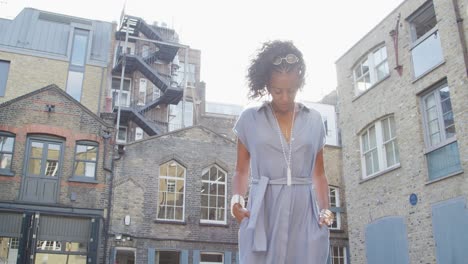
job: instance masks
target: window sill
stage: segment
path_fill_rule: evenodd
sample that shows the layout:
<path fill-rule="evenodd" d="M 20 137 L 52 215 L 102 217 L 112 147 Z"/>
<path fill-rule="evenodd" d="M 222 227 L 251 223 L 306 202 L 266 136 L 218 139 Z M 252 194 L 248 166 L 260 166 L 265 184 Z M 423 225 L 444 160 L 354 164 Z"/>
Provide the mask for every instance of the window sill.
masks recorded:
<path fill-rule="evenodd" d="M 15 172 L 11 171 L 0 171 L 0 176 L 13 177 L 15 176 Z"/>
<path fill-rule="evenodd" d="M 373 89 L 381 83 L 385 81 L 386 79 L 390 78 L 391 75 L 389 73 L 387 76 L 375 83 L 370 87 L 368 89 L 357 95 L 352 99 L 352 102 L 356 101 L 358 99 L 367 93 L 371 90 Z"/>
<path fill-rule="evenodd" d="M 184 221 L 167 220 L 162 220 L 158 219 L 153 221 L 154 223 L 163 224 L 180 225 L 185 225 L 188 224 Z"/>
<path fill-rule="evenodd" d="M 229 228 L 229 225 L 226 223 L 220 223 L 208 222 L 204 222 L 200 221 L 199 225 L 201 226 L 210 227 L 218 227 Z"/>
<path fill-rule="evenodd" d="M 363 183 L 376 178 L 390 172 L 398 169 L 402 167 L 400 166 L 402 165 L 399 164 L 395 165 L 379 172 L 374 175 L 364 178 L 366 179 L 361 179 L 359 182 L 359 184 Z"/>
<path fill-rule="evenodd" d="M 445 180 L 445 179 L 460 175 L 464 173 L 464 172 L 465 171 L 461 170 L 450 174 L 446 176 L 445 176 L 432 180 L 426 182 L 425 185 L 430 185 L 430 184 Z"/>
<path fill-rule="evenodd" d="M 420 80 L 426 76 L 440 67 L 445 64 L 445 60 L 442 61 L 438 64 L 437 64 L 425 72 L 423 73 L 419 76 L 414 78 L 411 82 L 413 84 Z"/>
<path fill-rule="evenodd" d="M 83 183 L 98 184 L 99 182 L 94 179 L 90 179 L 85 177 L 74 177 L 67 180 L 70 182 L 79 182 Z"/>

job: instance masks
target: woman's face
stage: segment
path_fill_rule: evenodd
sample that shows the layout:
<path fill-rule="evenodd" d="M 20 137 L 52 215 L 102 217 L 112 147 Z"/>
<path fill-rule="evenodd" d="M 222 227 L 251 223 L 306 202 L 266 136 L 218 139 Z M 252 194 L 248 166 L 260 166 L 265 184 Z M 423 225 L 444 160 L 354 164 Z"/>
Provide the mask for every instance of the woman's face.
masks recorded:
<path fill-rule="evenodd" d="M 295 97 L 299 88 L 300 84 L 299 74 L 295 71 L 285 72 L 277 72 L 273 72 L 268 85 L 267 88 L 272 97 L 272 103 L 275 111 L 280 112 L 286 113 L 294 109 L 294 103 Z"/>

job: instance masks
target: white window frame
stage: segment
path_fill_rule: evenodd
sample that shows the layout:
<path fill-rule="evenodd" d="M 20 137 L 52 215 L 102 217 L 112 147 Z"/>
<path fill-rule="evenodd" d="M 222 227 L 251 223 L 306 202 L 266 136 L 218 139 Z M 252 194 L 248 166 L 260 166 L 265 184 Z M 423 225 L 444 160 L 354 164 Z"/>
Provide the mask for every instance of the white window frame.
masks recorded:
<path fill-rule="evenodd" d="M 128 132 L 128 127 L 126 126 L 121 126 L 123 125 L 119 126 L 119 130 L 118 133 L 120 133 L 120 129 L 124 129 L 125 131 L 125 138 L 124 140 L 120 140 L 118 136 L 117 138 L 117 143 L 125 143 L 123 144 L 127 143 L 127 138 L 128 140 L 127 136 Z"/>
<path fill-rule="evenodd" d="M 161 221 L 180 222 L 184 222 L 185 220 L 185 212 L 186 186 L 187 182 L 186 178 L 187 168 L 175 160 L 171 160 L 160 165 L 159 168 L 159 172 L 161 172 L 161 167 L 164 166 L 170 166 L 174 163 L 174 166 L 180 166 L 184 171 L 183 176 L 182 178 L 174 176 L 164 175 L 159 174 L 158 181 L 158 188 L 157 209 L 157 220 Z M 182 202 L 182 219 L 165 218 L 161 218 L 159 217 L 159 213 L 161 202 L 161 198 L 159 194 L 160 190 L 160 184 L 161 180 L 171 180 L 178 181 L 182 180 L 184 185 L 183 195 Z M 165 203 L 166 207 L 167 207 L 167 202 Z M 174 204 L 174 211 L 176 207 Z"/>
<path fill-rule="evenodd" d="M 390 72 L 388 64 L 388 54 L 385 43 L 372 50 L 365 55 L 353 68 L 354 86 L 355 96 L 358 96 L 363 93 L 375 86 L 375 85 L 389 76 Z M 385 63 L 387 64 L 388 73 L 380 79 L 378 79 L 377 73 L 376 69 Z M 370 84 L 362 91 L 358 89 L 358 81 L 362 79 L 369 75 Z M 356 69 L 361 66 L 361 73 L 362 71 L 362 64 L 367 60 L 369 69 L 367 73 L 360 76 L 356 76 Z M 382 60 L 379 64 L 376 64 L 375 59 L 375 55 L 373 55 L 382 49 L 385 49 L 386 58 Z"/>
<path fill-rule="evenodd" d="M 200 251 L 200 260 L 199 264 L 218 264 L 221 262 L 204 262 L 200 261 L 202 260 L 202 255 L 218 255 L 222 256 L 222 260 L 221 264 L 224 263 L 225 257 L 223 253 L 219 252 L 204 252 Z"/>
<path fill-rule="evenodd" d="M 143 129 L 139 127 L 136 127 L 135 130 L 135 140 L 139 140 L 143 139 L 144 135 Z"/>
<path fill-rule="evenodd" d="M 207 205 L 208 210 L 211 208 L 215 208 L 216 212 L 220 209 L 224 209 L 224 213 L 223 216 L 224 220 L 223 221 L 204 219 L 200 216 L 200 222 L 203 223 L 222 224 L 226 224 L 227 222 L 227 176 L 227 172 L 216 164 L 213 165 L 208 167 L 203 170 L 202 175 L 202 189 L 205 182 L 206 183 L 210 186 L 213 184 L 224 185 L 224 203 L 223 207 L 209 206 Z M 224 181 L 224 182 L 217 181 L 206 180 L 203 179 L 203 175 L 206 173 L 210 173 L 211 168 L 212 168 L 214 167 L 219 171 L 223 172 L 225 174 Z M 222 196 L 217 192 L 216 196 L 216 200 L 217 202 L 219 196 Z M 208 203 L 209 201 L 211 196 L 208 190 Z M 201 203 L 200 205 L 200 209 L 204 207 Z M 200 198 L 203 195 L 201 194 Z M 200 210 L 200 215 L 201 215 L 201 211 Z M 201 198 L 200 201 L 202 200 Z"/>
<path fill-rule="evenodd" d="M 397 159 L 395 155 L 395 164 L 388 166 L 385 148 L 385 144 L 386 144 L 392 141 L 397 142 L 397 134 L 393 136 L 389 141 L 384 141 L 383 136 L 383 121 L 391 118 L 395 119 L 393 115 L 388 115 L 371 124 L 359 134 L 360 144 L 361 161 L 362 173 L 362 179 L 370 178 L 386 171 L 391 170 L 400 166 L 399 154 Z M 367 176 L 367 171 L 365 155 L 373 150 L 377 148 L 377 156 L 379 167 L 380 168 Z M 375 148 L 370 148 L 365 153 L 363 146 L 363 138 L 366 134 L 369 139 L 370 129 L 374 127 L 375 128 L 376 142 Z M 398 148 L 398 154 L 399 152 L 399 148 L 397 143 L 394 146 L 394 150 L 393 154 L 394 156 Z M 370 139 L 368 141 L 370 144 Z"/>
<path fill-rule="evenodd" d="M 122 90 L 122 94 L 126 94 L 127 95 L 127 99 L 124 105 L 121 104 L 121 106 L 125 107 L 129 107 L 130 105 L 131 98 L 132 84 L 132 79 L 130 78 L 124 78 L 124 80 L 128 80 L 129 82 L 129 90 L 127 91 L 123 89 Z M 114 92 L 118 95 L 120 92 L 120 85 L 118 89 L 116 89 L 112 88 L 112 81 L 111 79 L 111 83 L 112 95 Z M 121 78 L 120 77 L 112 76 L 112 79 L 118 79 L 120 83 Z M 113 107 L 118 107 L 118 106 L 117 102 L 115 106 L 113 104 Z M 119 100 L 117 99 L 119 98 L 115 98 L 115 101 Z M 123 97 L 121 96 L 120 96 L 121 98 Z"/>
<path fill-rule="evenodd" d="M 347 252 L 346 247 L 342 246 L 330 246 L 330 264 L 347 264 Z M 339 263 L 335 263 L 334 258 L 334 254 L 333 256 L 334 251 L 333 248 L 338 248 L 342 255 L 336 256 L 337 257 L 343 260 L 343 262 L 339 261 Z"/>
<path fill-rule="evenodd" d="M 137 105 L 142 106 L 144 106 L 146 103 L 146 93 L 148 80 L 145 78 L 140 78 L 139 81 L 139 87 L 138 92 L 139 90 L 138 96 Z"/>
<path fill-rule="evenodd" d="M 330 207 L 334 207 L 337 209 L 341 209 L 341 204 L 340 199 L 339 188 L 334 186 L 329 186 L 329 193 Z M 329 229 L 334 230 L 340 230 L 341 228 L 341 212 L 338 210 L 331 210 L 334 211 L 336 227 L 334 227 L 330 226 Z M 336 203 L 334 204 L 331 203 L 331 191 L 334 190 L 335 192 L 335 199 Z"/>
<path fill-rule="evenodd" d="M 421 101 L 421 110 L 423 114 L 423 119 L 424 137 L 426 148 L 424 153 L 428 153 L 447 145 L 457 140 L 456 131 L 454 136 L 447 138 L 444 121 L 443 118 L 441 100 L 439 91 L 446 87 L 451 91 L 451 90 L 446 81 L 443 82 L 436 85 L 429 91 L 423 94 L 420 99 Z M 428 123 L 426 111 L 425 99 L 434 93 L 435 98 L 437 114 L 439 128 L 440 138 L 441 136 L 439 143 L 432 145 L 430 139 Z M 452 107 L 452 114 L 453 112 L 453 105 Z M 452 99 L 450 96 L 450 100 Z"/>

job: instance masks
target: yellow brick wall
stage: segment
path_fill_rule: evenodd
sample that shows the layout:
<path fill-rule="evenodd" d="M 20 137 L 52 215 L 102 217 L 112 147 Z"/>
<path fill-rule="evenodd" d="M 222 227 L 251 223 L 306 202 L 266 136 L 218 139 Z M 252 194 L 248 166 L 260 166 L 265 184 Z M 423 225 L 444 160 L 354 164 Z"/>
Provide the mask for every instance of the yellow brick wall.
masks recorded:
<path fill-rule="evenodd" d="M 69 62 L 8 52 L 0 51 L 0 60 L 10 61 L 10 66 L 5 94 L 6 95 L 0 98 L 0 103 L 8 101 L 38 89 L 42 88 L 51 84 L 55 84 L 62 89 L 66 91 L 66 85 L 68 73 Z M 108 69 L 101 67 L 87 65 L 85 69 L 84 80 L 82 91 L 81 103 L 97 114 L 99 96 L 101 84 L 101 78 L 104 78 L 102 84 L 105 88 L 107 84 L 106 74 Z M 104 93 L 101 97 L 101 110 L 104 106 Z M 104 69 L 104 74 L 101 72 Z"/>

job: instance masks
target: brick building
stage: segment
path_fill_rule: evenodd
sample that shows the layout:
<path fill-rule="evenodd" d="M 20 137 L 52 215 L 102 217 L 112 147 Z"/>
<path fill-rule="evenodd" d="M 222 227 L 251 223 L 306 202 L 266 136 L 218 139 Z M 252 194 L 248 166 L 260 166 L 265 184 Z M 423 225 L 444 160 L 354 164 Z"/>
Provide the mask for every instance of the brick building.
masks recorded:
<path fill-rule="evenodd" d="M 336 220 L 330 228 L 330 258 L 329 263 L 336 264 L 340 264 L 349 263 L 349 254 L 348 231 L 346 205 L 346 199 L 344 189 L 343 171 L 342 162 L 342 153 L 340 141 L 340 130 L 337 123 L 336 104 L 337 102 L 336 97 L 319 103 L 306 102 L 302 102 L 307 106 L 316 110 L 321 114 L 326 133 L 326 144 L 324 147 L 324 160 L 325 172 L 329 186 L 329 194 L 330 208 L 335 214 Z M 329 95 L 323 99 L 329 98 Z"/>
<path fill-rule="evenodd" d="M 0 19 L 0 224 L 0 263 L 67 263 L 101 263 L 104 256 L 107 201 L 109 197 L 108 179 L 111 164 L 103 161 L 111 158 L 112 148 L 108 139 L 112 136 L 113 116 L 108 124 L 98 116 L 103 105 L 108 73 L 107 63 L 112 25 L 106 22 L 84 19 L 27 8 L 12 20 Z"/>
<path fill-rule="evenodd" d="M 343 166 L 347 209 L 351 263 L 465 263 L 468 258 L 468 222 L 466 203 L 468 192 L 468 179 L 465 171 L 468 167 L 468 129 L 467 30 L 467 0 L 444 1 L 406 0 L 376 26 L 340 58 L 336 62 L 338 85 L 340 126 L 342 133 Z"/>
<path fill-rule="evenodd" d="M 231 180 L 235 167 L 235 142 L 202 126 L 192 126 L 127 144 L 119 160 L 116 162 L 111 232 L 113 237 L 113 257 L 123 261 L 130 258 L 137 263 L 200 263 L 208 261 L 212 263 L 232 263 L 237 257 L 237 224 L 230 214 L 228 207 L 231 192 Z"/>
<path fill-rule="evenodd" d="M 103 162 L 113 153 L 108 140 L 113 122 L 107 123 L 55 85 L 51 85 L 0 104 L 0 148 L 1 152 L 0 189 L 0 259 L 6 263 L 66 263 L 65 259 L 70 259 L 77 263 L 99 263 L 98 256 L 103 257 L 105 213 L 107 207 L 108 195 L 107 172 L 110 168 L 110 163 Z"/>

